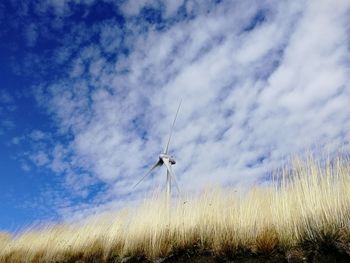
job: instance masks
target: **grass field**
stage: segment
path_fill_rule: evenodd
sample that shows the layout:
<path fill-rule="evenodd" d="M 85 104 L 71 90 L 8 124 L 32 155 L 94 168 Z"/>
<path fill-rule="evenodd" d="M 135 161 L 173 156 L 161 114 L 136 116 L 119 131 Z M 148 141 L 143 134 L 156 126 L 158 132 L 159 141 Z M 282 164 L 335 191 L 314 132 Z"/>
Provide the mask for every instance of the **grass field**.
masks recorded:
<path fill-rule="evenodd" d="M 246 194 L 238 196 L 234 191 L 213 189 L 195 197 L 175 201 L 170 212 L 163 199 L 156 197 L 146 201 L 136 209 L 125 210 L 112 217 L 95 218 L 84 224 L 68 225 L 55 225 L 34 229 L 29 229 L 12 237 L 5 234 L 0 234 L 0 262 L 144 262 L 165 259 L 165 262 L 192 262 L 197 258 L 204 258 L 202 262 L 221 262 L 235 259 L 239 262 L 322 262 L 343 262 L 349 262 L 350 256 L 350 163 L 342 158 L 321 164 L 311 160 L 294 162 L 293 169 L 277 172 L 275 181 L 268 187 L 258 186 L 252 189 Z M 252 261 L 240 261 L 249 257 Z"/>

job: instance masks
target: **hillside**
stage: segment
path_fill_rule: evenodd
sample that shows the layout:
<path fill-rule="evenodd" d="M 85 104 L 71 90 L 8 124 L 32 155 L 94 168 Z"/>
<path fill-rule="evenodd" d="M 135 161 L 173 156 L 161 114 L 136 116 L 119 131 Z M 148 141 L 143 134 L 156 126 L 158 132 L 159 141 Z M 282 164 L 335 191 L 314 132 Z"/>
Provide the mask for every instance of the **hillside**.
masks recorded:
<path fill-rule="evenodd" d="M 95 218 L 83 223 L 54 225 L 30 229 L 11 237 L 4 234 L 0 235 L 0 262 L 176 262 L 350 262 L 350 166 L 348 160 L 338 159 L 322 164 L 309 160 L 305 162 L 295 161 L 293 169 L 281 171 L 276 175 L 273 183 L 269 187 L 257 186 L 244 195 L 238 195 L 234 190 L 214 189 L 207 191 L 196 197 L 187 198 L 183 197 L 175 201 L 170 212 L 162 198 L 156 197 L 145 201 L 140 207 L 119 212 L 116 216 Z"/>

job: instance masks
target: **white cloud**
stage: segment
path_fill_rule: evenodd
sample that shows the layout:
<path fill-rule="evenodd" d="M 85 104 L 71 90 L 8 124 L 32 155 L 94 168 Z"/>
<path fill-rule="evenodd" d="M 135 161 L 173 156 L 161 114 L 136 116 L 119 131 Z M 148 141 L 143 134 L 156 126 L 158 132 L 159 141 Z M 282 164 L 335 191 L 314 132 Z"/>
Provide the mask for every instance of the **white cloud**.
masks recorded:
<path fill-rule="evenodd" d="M 49 13 L 53 13 L 55 16 L 60 17 L 67 17 L 72 14 L 72 7 L 76 7 L 78 5 L 82 5 L 79 7 L 88 7 L 93 5 L 96 1 L 97 0 L 39 0 L 34 3 L 32 3 L 34 12 L 39 15 L 44 15 Z M 24 2 L 26 3 L 26 6 L 28 10 L 29 3 Z M 53 22 L 58 23 L 58 19 Z"/>
<path fill-rule="evenodd" d="M 12 137 L 11 143 L 15 145 L 19 145 L 20 143 L 23 139 L 24 138 L 18 137 L 14 137 L 13 139 Z"/>
<path fill-rule="evenodd" d="M 171 0 L 165 0 L 163 2 L 165 6 L 165 11 L 164 16 L 165 18 L 173 16 L 177 11 L 179 8 L 179 7 L 183 5 L 185 1 L 183 0 L 179 0 L 175 1 Z"/>
<path fill-rule="evenodd" d="M 146 180 L 132 198 L 125 199 L 132 186 L 156 159 L 166 140 L 179 99 L 184 100 L 175 129 L 171 149 L 179 161 L 175 167 L 182 189 L 196 191 L 211 184 L 233 185 L 243 188 L 259 180 L 268 172 L 283 165 L 287 157 L 317 146 L 324 149 L 347 143 L 350 133 L 350 112 L 345 110 L 350 99 L 349 68 L 346 63 L 349 59 L 349 32 L 346 27 L 350 5 L 347 1 L 337 1 L 337 6 L 330 1 L 307 2 L 301 1 L 278 2 L 270 0 L 267 5 L 258 1 L 244 2 L 223 1 L 214 8 L 208 9 L 209 5 L 187 0 L 187 9 L 192 4 L 197 7 L 196 12 L 197 16 L 190 20 L 179 21 L 163 31 L 156 31 L 152 26 L 146 30 L 134 20 L 126 20 L 124 42 L 130 47 L 130 54 L 120 56 L 116 62 L 105 58 L 102 51 L 114 52 L 121 44 L 118 29 L 104 25 L 100 27 L 101 39 L 99 46 L 91 45 L 80 51 L 77 60 L 72 61 L 72 78 L 52 84 L 43 94 L 38 93 L 38 99 L 49 108 L 63 134 L 72 133 L 72 139 L 67 143 L 61 143 L 51 166 L 56 173 L 79 168 L 87 172 L 95 179 L 85 181 L 87 185 L 99 179 L 109 187 L 103 194 L 109 198 L 96 197 L 94 205 L 84 205 L 84 211 L 121 206 L 121 200 L 131 201 L 140 197 L 144 192 L 165 181 L 162 170 L 156 173 L 153 179 Z M 152 3 L 148 1 L 127 1 L 122 8 L 127 15 L 136 15 L 142 7 Z M 249 31 L 244 31 L 259 10 L 264 10 L 267 18 Z M 64 214 L 76 211 L 76 207 L 65 207 Z M 73 177 L 68 184 L 72 187 L 80 181 Z M 76 63 L 88 70 L 75 71 Z"/>
<path fill-rule="evenodd" d="M 32 169 L 31 168 L 28 164 L 24 163 L 21 163 L 21 169 L 26 172 L 28 172 Z"/>
<path fill-rule="evenodd" d="M 30 158 L 36 165 L 40 167 L 40 166 L 44 166 L 44 165 L 48 164 L 49 160 L 50 162 L 49 158 L 45 152 L 41 151 L 38 152 L 30 156 Z"/>
<path fill-rule="evenodd" d="M 143 7 L 148 6 L 153 7 L 157 5 L 157 1 L 153 0 L 143 0 L 133 1 L 127 0 L 129 1 L 125 1 L 120 7 L 124 15 L 131 16 L 136 15 L 141 11 Z"/>
<path fill-rule="evenodd" d="M 43 131 L 39 130 L 33 130 L 29 135 L 30 139 L 34 140 L 35 141 L 43 140 L 43 139 L 47 138 L 47 133 L 46 135 Z"/>
<path fill-rule="evenodd" d="M 7 92 L 8 91 L 2 90 L 0 92 L 0 103 L 3 104 L 9 104 L 13 103 L 14 100 L 12 95 Z"/>
<path fill-rule="evenodd" d="M 66 149 L 60 144 L 56 144 L 52 152 L 53 159 L 50 164 L 50 168 L 56 173 L 63 173 L 68 170 L 69 170 L 70 166 L 68 162 L 65 160 L 65 156 L 69 154 L 68 153 Z"/>
<path fill-rule="evenodd" d="M 30 47 L 36 46 L 34 45 L 36 44 L 38 37 L 38 30 L 36 25 L 35 24 L 31 24 L 27 26 L 25 33 L 26 45 Z"/>
<path fill-rule="evenodd" d="M 105 52 L 110 53 L 116 53 L 121 44 L 122 40 L 122 34 L 121 30 L 118 25 L 113 24 L 116 22 L 110 22 L 112 23 L 108 23 L 103 26 L 102 27 L 100 33 L 100 43 L 101 47 Z"/>

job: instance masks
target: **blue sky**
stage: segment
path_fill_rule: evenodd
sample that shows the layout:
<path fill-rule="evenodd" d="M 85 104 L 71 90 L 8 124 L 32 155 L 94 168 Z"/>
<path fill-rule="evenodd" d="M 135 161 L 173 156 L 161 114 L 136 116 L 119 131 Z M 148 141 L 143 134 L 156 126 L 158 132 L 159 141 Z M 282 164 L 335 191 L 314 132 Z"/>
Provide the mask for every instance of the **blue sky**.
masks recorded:
<path fill-rule="evenodd" d="M 182 97 L 182 107 L 175 127 L 171 150 L 178 162 L 174 168 L 183 191 L 197 192 L 214 185 L 230 186 L 236 189 L 246 189 L 255 184 L 264 182 L 267 174 L 285 165 L 291 156 L 309 151 L 318 154 L 340 150 L 348 151 L 350 130 L 349 44 L 350 36 L 350 2 L 345 0 L 297 1 L 250 1 L 144 0 L 137 1 L 87 0 L 4 0 L 0 5 L 0 230 L 14 231 L 38 222 L 77 220 L 99 213 L 137 204 L 151 190 L 165 186 L 164 170 L 156 172 L 135 190 L 131 187 L 155 161 L 164 146 L 179 101 Z"/>

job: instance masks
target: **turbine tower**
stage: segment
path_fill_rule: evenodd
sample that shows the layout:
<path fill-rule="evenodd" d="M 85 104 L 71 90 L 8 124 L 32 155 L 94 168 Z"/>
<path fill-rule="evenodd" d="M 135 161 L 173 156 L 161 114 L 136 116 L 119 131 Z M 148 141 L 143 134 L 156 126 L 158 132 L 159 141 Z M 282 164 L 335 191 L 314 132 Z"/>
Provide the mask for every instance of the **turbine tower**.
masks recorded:
<path fill-rule="evenodd" d="M 181 101 L 180 100 L 175 116 L 170 132 L 170 134 L 166 145 L 163 152 L 160 154 L 158 160 L 144 176 L 134 185 L 133 189 L 143 181 L 146 177 L 152 173 L 152 171 L 159 167 L 163 165 L 163 163 L 167 170 L 166 179 L 166 189 L 167 201 L 169 204 L 171 196 L 172 180 L 174 181 L 174 182 L 178 192 L 180 193 L 180 192 L 176 177 L 173 171 L 171 166 L 175 164 L 176 164 L 176 162 L 173 156 L 169 155 L 169 147 L 173 131 L 178 114 L 181 105 Z"/>

